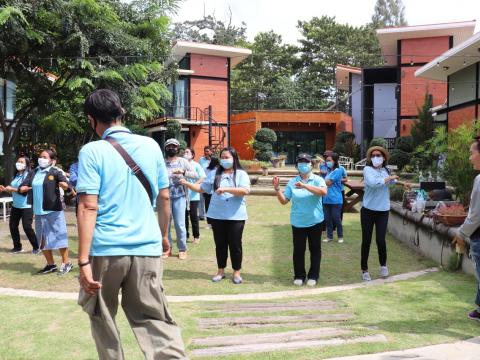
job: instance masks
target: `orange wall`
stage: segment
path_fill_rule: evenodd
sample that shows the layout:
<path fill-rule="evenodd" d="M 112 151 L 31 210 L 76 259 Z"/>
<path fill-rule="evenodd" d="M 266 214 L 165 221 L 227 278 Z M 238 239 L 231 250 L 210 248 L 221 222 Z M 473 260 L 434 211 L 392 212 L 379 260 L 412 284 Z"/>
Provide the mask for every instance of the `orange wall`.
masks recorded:
<path fill-rule="evenodd" d="M 402 55 L 401 60 L 402 63 L 409 63 L 412 61 L 415 63 L 426 63 L 432 60 L 449 49 L 449 36 L 444 36 L 440 37 L 419 38 L 411 39 L 407 39 L 401 40 L 401 51 Z"/>
<path fill-rule="evenodd" d="M 245 120 L 245 122 L 237 123 L 231 123 L 231 144 L 237 151 L 241 159 L 245 159 L 249 160 L 254 159 L 254 153 L 253 149 L 249 148 L 246 144 L 255 134 L 259 127 L 259 125 L 254 118 L 250 120 Z"/>
<path fill-rule="evenodd" d="M 227 57 L 210 56 L 208 55 L 190 54 L 190 69 L 194 71 L 194 75 L 201 76 L 205 76 L 227 78 L 228 74 Z"/>
<path fill-rule="evenodd" d="M 468 124 L 472 122 L 472 121 L 475 117 L 475 105 L 474 105 L 467 107 L 456 110 L 450 111 L 448 114 L 448 128 L 449 130 L 454 129 L 458 127 L 463 124 Z"/>
<path fill-rule="evenodd" d="M 227 81 L 221 80 L 214 80 L 190 78 L 190 106 L 200 108 L 203 112 L 210 104 L 212 107 L 212 115 L 214 120 L 218 122 L 227 122 L 228 114 L 228 85 Z"/>
<path fill-rule="evenodd" d="M 407 136 L 411 135 L 411 130 L 416 120 L 414 119 L 401 119 L 400 124 L 400 136 Z"/>
<path fill-rule="evenodd" d="M 411 116 L 416 117 L 418 114 L 418 107 L 423 107 L 425 95 L 427 92 L 433 96 L 433 107 L 444 103 L 447 97 L 447 85 L 445 82 L 431 81 L 413 76 L 414 72 L 420 67 L 413 66 L 411 67 L 401 67 L 401 116 Z"/>
<path fill-rule="evenodd" d="M 203 148 L 209 144 L 208 133 L 208 126 L 190 126 L 190 145 L 194 150 L 196 154 L 196 162 L 203 154 Z"/>

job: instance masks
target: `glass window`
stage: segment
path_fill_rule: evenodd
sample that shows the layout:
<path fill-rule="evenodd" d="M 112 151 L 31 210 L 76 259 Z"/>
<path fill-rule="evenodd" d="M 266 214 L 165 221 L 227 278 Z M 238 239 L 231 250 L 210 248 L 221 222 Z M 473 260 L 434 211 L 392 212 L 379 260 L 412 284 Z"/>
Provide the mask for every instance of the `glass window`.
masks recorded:
<path fill-rule="evenodd" d="M 188 110 L 187 105 L 188 107 L 188 79 L 178 79 L 173 87 L 173 110 L 171 115 L 176 118 L 185 119 L 189 117 Z"/>
<path fill-rule="evenodd" d="M 16 84 L 13 82 L 7 80 L 6 83 L 6 119 L 11 120 L 13 120 L 15 115 L 16 90 Z"/>
<path fill-rule="evenodd" d="M 323 132 L 311 132 L 277 131 L 277 142 L 274 146 L 274 151 L 278 154 L 286 154 L 287 158 L 286 162 L 290 164 L 295 163 L 296 158 L 299 153 L 307 153 L 311 155 L 322 154 L 325 150 L 325 136 Z"/>

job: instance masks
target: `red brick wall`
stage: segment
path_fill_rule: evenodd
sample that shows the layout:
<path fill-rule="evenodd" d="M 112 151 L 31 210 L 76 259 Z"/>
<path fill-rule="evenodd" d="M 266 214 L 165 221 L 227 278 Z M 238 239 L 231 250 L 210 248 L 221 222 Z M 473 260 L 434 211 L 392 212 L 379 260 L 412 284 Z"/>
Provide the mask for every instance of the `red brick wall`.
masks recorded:
<path fill-rule="evenodd" d="M 444 36 L 440 37 L 419 38 L 411 39 L 407 39 L 401 40 L 401 51 L 402 55 L 401 60 L 402 63 L 409 63 L 412 61 L 415 63 L 426 63 L 432 60 L 449 49 L 449 36 Z"/>
<path fill-rule="evenodd" d="M 194 75 L 200 76 L 219 77 L 223 78 L 227 78 L 228 76 L 227 58 L 225 57 L 211 56 L 207 55 L 191 54 L 190 59 L 190 69 L 194 71 Z"/>
<path fill-rule="evenodd" d="M 411 135 L 411 130 L 416 120 L 414 119 L 401 119 L 400 124 L 400 136 L 407 136 Z"/>
<path fill-rule="evenodd" d="M 475 105 L 474 105 L 467 107 L 456 110 L 450 111 L 448 114 L 448 128 L 449 130 L 454 129 L 458 127 L 463 124 L 470 124 L 475 117 Z"/>
<path fill-rule="evenodd" d="M 214 120 L 218 122 L 227 122 L 228 114 L 228 81 L 190 78 L 190 106 L 200 108 L 203 112 L 210 104 L 212 107 L 212 115 Z"/>
<path fill-rule="evenodd" d="M 209 144 L 208 133 L 208 126 L 190 126 L 190 145 L 194 150 L 196 154 L 196 162 L 203 154 L 203 148 Z"/>

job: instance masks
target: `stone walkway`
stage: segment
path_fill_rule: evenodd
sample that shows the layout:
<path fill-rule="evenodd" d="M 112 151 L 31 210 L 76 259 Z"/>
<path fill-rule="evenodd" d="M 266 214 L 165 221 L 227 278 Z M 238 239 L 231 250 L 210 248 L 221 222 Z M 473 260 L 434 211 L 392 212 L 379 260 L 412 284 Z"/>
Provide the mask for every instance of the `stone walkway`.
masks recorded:
<path fill-rule="evenodd" d="M 261 300 L 286 299 L 303 297 L 307 296 L 324 294 L 374 286 L 415 278 L 430 273 L 438 271 L 438 268 L 429 268 L 423 270 L 396 275 L 390 277 L 386 279 L 378 279 L 368 282 L 364 282 L 345 285 L 313 288 L 306 288 L 299 290 L 282 291 L 278 292 L 256 293 L 225 295 L 208 295 L 186 296 L 167 296 L 168 302 L 173 303 L 200 302 L 202 301 L 207 302 Z M 77 299 L 79 293 L 73 292 L 57 292 L 28 290 L 9 288 L 0 288 L 0 296 L 9 296 L 28 297 L 48 299 L 73 300 Z"/>

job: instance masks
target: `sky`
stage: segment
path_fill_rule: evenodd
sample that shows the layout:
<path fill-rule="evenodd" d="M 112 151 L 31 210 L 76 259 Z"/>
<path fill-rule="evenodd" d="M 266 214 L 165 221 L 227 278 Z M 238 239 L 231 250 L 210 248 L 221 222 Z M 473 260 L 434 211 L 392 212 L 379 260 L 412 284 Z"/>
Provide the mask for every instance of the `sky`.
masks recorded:
<path fill-rule="evenodd" d="M 298 20 L 309 21 L 313 16 L 321 17 L 322 15 L 335 16 L 338 22 L 358 26 L 370 22 L 376 0 L 184 0 L 177 15 L 173 17 L 173 22 L 200 19 L 205 15 L 214 14 L 217 20 L 227 21 L 231 10 L 233 25 L 240 25 L 245 21 L 247 29 L 247 38 L 251 41 L 258 32 L 272 30 L 281 35 L 285 43 L 296 43 L 300 35 L 296 27 Z M 406 9 L 405 13 L 408 24 L 413 25 L 429 24 L 447 22 L 477 20 L 476 32 L 480 30 L 480 0 L 403 0 Z"/>

